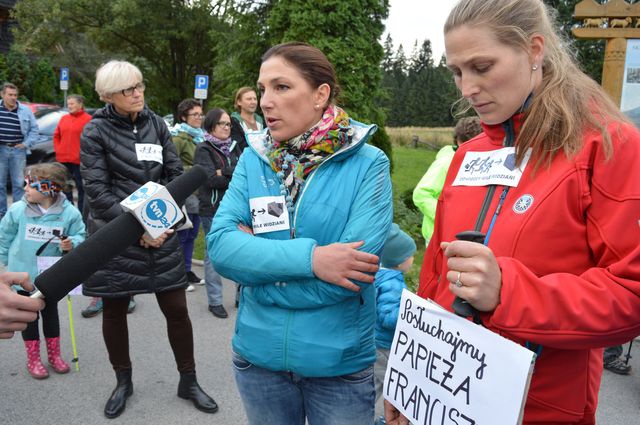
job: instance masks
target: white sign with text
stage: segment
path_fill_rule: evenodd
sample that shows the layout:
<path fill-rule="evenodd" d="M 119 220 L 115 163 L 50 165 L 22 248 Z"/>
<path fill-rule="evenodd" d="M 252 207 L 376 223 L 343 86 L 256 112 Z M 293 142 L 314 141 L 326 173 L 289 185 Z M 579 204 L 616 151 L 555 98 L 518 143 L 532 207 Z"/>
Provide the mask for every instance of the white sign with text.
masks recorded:
<path fill-rule="evenodd" d="M 463 318 L 454 315 L 431 301 L 423 299 L 404 289 L 401 300 L 400 312 L 385 376 L 383 395 L 389 401 L 414 424 L 465 425 L 475 424 L 514 425 L 522 422 L 521 414 L 527 392 L 535 355 L 529 350 Z"/>
<path fill-rule="evenodd" d="M 520 165 L 516 164 L 516 152 L 514 147 L 506 147 L 497 150 L 476 152 L 472 151 L 467 151 L 452 186 L 476 186 L 499 185 L 517 187 L 531 155 L 532 151 L 530 147 L 525 154 Z"/>

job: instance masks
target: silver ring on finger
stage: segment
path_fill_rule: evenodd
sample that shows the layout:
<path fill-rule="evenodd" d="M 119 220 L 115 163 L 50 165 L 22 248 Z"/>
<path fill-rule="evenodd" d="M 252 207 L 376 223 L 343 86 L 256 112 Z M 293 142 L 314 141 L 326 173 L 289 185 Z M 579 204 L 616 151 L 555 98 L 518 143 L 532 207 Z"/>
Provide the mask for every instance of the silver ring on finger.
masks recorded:
<path fill-rule="evenodd" d="M 459 288 L 464 286 L 462 281 L 460 280 L 462 272 L 459 271 L 457 277 L 456 281 L 454 283 L 456 286 L 457 287 Z"/>

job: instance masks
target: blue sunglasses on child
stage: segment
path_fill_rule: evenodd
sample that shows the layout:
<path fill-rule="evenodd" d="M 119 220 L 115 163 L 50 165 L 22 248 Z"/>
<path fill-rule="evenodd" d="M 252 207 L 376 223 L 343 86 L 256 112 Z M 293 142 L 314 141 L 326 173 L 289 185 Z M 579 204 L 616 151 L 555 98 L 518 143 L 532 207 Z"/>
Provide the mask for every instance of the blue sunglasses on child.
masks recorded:
<path fill-rule="evenodd" d="M 46 196 L 52 197 L 61 191 L 61 187 L 55 182 L 50 180 L 44 179 L 35 179 L 30 176 L 25 176 L 25 183 L 30 187 L 35 189 L 39 192 Z"/>

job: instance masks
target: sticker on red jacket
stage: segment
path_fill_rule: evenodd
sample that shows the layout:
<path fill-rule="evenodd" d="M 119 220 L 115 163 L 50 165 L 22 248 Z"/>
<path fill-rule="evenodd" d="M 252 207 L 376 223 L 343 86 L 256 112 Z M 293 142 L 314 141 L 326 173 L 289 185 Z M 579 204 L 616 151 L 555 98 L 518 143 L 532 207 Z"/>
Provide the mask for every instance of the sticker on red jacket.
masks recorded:
<path fill-rule="evenodd" d="M 531 149 L 528 149 L 520 165 L 516 165 L 516 155 L 514 147 L 506 147 L 494 151 L 476 152 L 470 151 L 466 153 L 452 186 L 482 186 L 495 185 L 517 187 L 531 155 Z"/>

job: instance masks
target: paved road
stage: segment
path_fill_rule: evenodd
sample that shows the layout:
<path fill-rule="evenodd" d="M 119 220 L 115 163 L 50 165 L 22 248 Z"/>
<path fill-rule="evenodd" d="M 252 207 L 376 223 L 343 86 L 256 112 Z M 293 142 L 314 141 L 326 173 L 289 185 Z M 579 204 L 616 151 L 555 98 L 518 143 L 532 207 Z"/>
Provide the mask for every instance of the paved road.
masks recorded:
<path fill-rule="evenodd" d="M 114 375 L 109 365 L 101 333 L 101 317 L 83 319 L 79 313 L 89 300 L 84 297 L 74 297 L 73 302 L 76 336 L 78 347 L 80 371 L 73 370 L 69 375 L 53 375 L 48 379 L 39 382 L 31 378 L 25 368 L 25 355 L 20 335 L 8 341 L 0 341 L 0 424 L 22 425 L 59 424 L 166 424 L 200 423 L 229 425 L 247 423 L 234 382 L 230 360 L 230 341 L 235 320 L 234 297 L 234 286 L 225 282 L 224 303 L 230 314 L 229 319 L 217 319 L 208 312 L 204 286 L 198 286 L 195 292 L 187 294 L 190 314 L 194 329 L 196 361 L 199 381 L 203 387 L 220 405 L 219 412 L 212 415 L 199 412 L 188 402 L 175 396 L 178 380 L 178 375 L 168 342 L 163 318 L 153 295 L 137 296 L 138 308 L 129 318 L 130 343 L 133 366 L 134 394 L 128 402 L 126 411 L 117 420 L 108 420 L 102 415 L 104 404 L 115 384 Z M 634 370 L 631 376 L 618 376 L 605 371 L 600 396 L 598 423 L 609 425 L 640 424 L 640 340 L 631 359 Z M 66 301 L 61 301 L 59 307 L 66 359 L 72 358 Z M 202 275 L 201 267 L 193 267 L 197 274 Z"/>
<path fill-rule="evenodd" d="M 188 305 L 194 331 L 196 365 L 199 383 L 221 406 L 216 414 L 206 414 L 195 409 L 190 402 L 177 398 L 176 391 L 179 377 L 168 341 L 164 319 L 153 295 L 136 296 L 137 308 L 129 317 L 129 338 L 133 371 L 134 393 L 128 401 L 126 411 L 116 420 L 105 419 L 103 412 L 104 404 L 115 385 L 115 376 L 110 366 L 102 337 L 100 316 L 87 319 L 81 317 L 80 310 L 86 306 L 89 299 L 81 296 L 72 298 L 74 320 L 80 370 L 66 375 L 51 374 L 47 380 L 37 381 L 29 376 L 25 366 L 25 354 L 20 334 L 8 341 L 0 341 L 0 424 L 63 424 L 74 425 L 123 423 L 128 424 L 171 424 L 200 423 L 229 425 L 246 423 L 231 369 L 231 341 L 236 312 L 234 305 L 235 285 L 225 281 L 224 290 L 224 304 L 231 316 L 227 319 L 216 319 L 207 309 L 205 286 L 198 286 L 194 292 L 187 293 Z M 65 359 L 72 359 L 66 299 L 59 303 L 60 317 Z M 193 267 L 198 276 L 203 275 L 201 267 Z M 44 346 L 41 353 L 46 357 Z"/>

